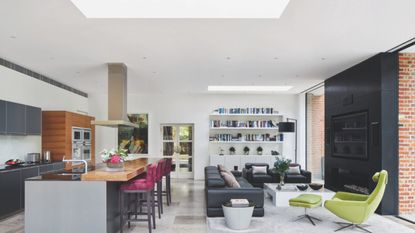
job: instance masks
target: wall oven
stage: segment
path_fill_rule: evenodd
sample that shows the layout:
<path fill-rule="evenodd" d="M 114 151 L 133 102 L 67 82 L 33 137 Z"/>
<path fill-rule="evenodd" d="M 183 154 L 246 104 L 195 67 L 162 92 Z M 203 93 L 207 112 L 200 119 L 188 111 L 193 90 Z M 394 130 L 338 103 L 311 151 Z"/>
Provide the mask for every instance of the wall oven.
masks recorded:
<path fill-rule="evenodd" d="M 87 128 L 73 127 L 72 130 L 72 158 L 75 159 L 91 160 L 91 129 Z"/>

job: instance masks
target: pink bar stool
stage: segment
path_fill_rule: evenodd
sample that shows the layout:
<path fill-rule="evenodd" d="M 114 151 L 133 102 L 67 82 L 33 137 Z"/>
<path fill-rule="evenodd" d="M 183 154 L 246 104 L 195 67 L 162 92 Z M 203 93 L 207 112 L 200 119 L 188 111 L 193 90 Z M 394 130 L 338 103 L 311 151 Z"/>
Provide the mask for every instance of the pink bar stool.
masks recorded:
<path fill-rule="evenodd" d="M 163 213 L 163 209 L 162 190 L 162 182 L 165 166 L 166 162 L 163 158 L 162 160 L 159 160 L 157 169 L 156 178 L 156 182 L 157 188 L 155 193 L 156 203 L 157 208 L 158 206 L 159 218 L 161 217 L 160 213 Z"/>
<path fill-rule="evenodd" d="M 167 196 L 166 197 L 166 201 L 168 206 L 170 205 L 171 201 L 171 178 L 170 174 L 172 170 L 172 158 L 168 158 L 164 160 L 166 161 L 165 166 L 163 177 L 164 175 L 166 182 L 166 187 L 164 192 L 163 190 L 163 195 Z"/>
<path fill-rule="evenodd" d="M 120 228 L 120 232 L 123 233 L 124 219 L 124 215 L 127 214 L 128 227 L 130 227 L 130 222 L 148 221 L 149 233 L 151 233 L 152 229 L 151 224 L 151 219 L 153 219 L 153 224 L 154 230 L 156 226 L 155 221 L 155 211 L 154 190 L 157 168 L 157 164 L 151 164 L 147 166 L 147 173 L 145 177 L 134 180 L 121 185 L 120 190 Z M 146 196 L 145 200 L 147 212 L 146 211 L 147 219 L 131 219 L 131 215 L 134 214 L 137 216 L 137 214 L 143 214 L 141 213 L 137 213 L 137 208 L 135 208 L 135 212 L 131 210 L 131 206 L 130 197 L 131 194 L 136 195 L 138 199 L 138 194 Z M 125 207 L 125 195 L 128 195 L 128 202 Z M 137 203 L 141 203 L 142 202 L 137 200 L 133 203 L 136 207 Z"/>

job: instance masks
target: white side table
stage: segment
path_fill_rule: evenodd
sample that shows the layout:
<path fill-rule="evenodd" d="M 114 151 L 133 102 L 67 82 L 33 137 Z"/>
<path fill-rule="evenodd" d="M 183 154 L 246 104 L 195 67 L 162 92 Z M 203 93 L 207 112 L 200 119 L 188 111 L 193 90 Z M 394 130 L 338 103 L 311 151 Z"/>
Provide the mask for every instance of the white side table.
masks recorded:
<path fill-rule="evenodd" d="M 254 208 L 254 206 L 244 207 L 230 207 L 223 205 L 222 206 L 223 210 L 227 227 L 234 230 L 238 230 L 247 229 L 249 226 L 251 221 Z"/>

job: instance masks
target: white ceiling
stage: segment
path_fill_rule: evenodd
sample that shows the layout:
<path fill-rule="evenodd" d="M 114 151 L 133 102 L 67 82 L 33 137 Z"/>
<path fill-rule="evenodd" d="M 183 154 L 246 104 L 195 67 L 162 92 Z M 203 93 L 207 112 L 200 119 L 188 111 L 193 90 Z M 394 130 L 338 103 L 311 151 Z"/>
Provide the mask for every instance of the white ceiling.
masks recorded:
<path fill-rule="evenodd" d="M 385 51 L 406 40 L 415 36 L 414 24 L 415 20 L 415 0 L 291 0 L 280 19 L 96 19 L 86 19 L 70 0 L 0 0 L 0 56 L 89 93 L 97 91 L 106 92 L 106 62 L 125 62 L 129 69 L 129 92 L 140 93 L 206 92 L 208 85 L 291 85 L 295 87 L 289 93 L 297 93 L 379 52 Z"/>

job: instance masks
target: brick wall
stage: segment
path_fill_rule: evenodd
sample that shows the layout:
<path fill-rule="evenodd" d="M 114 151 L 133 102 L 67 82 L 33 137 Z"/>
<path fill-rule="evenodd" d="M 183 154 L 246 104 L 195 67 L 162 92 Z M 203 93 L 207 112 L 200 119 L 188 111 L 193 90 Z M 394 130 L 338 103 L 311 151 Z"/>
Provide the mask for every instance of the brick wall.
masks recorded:
<path fill-rule="evenodd" d="M 415 135 L 415 53 L 404 53 L 399 55 L 399 121 L 400 125 L 399 132 L 399 207 L 399 212 L 402 214 L 415 213 Z"/>
<path fill-rule="evenodd" d="M 307 97 L 308 109 L 307 107 L 308 125 L 308 136 L 307 134 L 308 141 L 307 148 L 308 152 L 307 159 L 308 167 L 307 169 L 312 172 L 314 178 L 322 179 L 321 161 L 324 156 L 324 118 L 325 114 L 324 107 L 324 95 L 315 95 L 309 94 Z"/>

